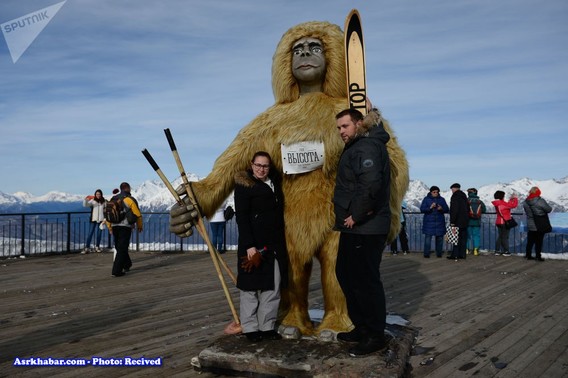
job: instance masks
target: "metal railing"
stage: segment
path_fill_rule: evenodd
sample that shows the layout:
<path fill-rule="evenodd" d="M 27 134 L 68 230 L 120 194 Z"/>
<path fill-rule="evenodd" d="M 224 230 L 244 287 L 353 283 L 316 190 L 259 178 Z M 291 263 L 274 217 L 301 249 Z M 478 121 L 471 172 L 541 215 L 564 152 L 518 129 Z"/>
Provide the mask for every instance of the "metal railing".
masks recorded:
<path fill-rule="evenodd" d="M 0 214 L 0 258 L 5 257 L 45 254 L 61 254 L 78 252 L 84 249 L 86 241 L 91 225 L 89 220 L 90 212 L 51 212 L 49 213 L 26 213 Z M 142 233 L 133 230 L 130 249 L 138 251 L 142 250 L 172 252 L 207 250 L 206 244 L 196 230 L 192 236 L 182 239 L 169 231 L 169 212 L 143 212 L 144 227 Z M 231 249 L 236 248 L 237 240 L 236 224 L 234 220 L 228 221 L 225 233 L 225 249 Z M 102 231 L 101 246 L 109 249 L 113 247 L 112 237 L 106 228 Z M 95 236 L 90 245 L 94 246 Z M 208 221 L 204 222 L 209 230 Z"/>
<path fill-rule="evenodd" d="M 91 225 L 89 221 L 89 212 L 54 212 L 50 213 L 32 213 L 0 214 L 0 258 L 30 255 L 75 253 L 81 251 L 85 246 L 87 235 Z M 130 249 L 138 251 L 160 251 L 165 252 L 198 251 L 207 249 L 204 241 L 196 231 L 191 237 L 182 239 L 169 232 L 169 212 L 143 212 L 144 228 L 143 233 L 133 232 Z M 422 252 L 424 243 L 424 236 L 422 232 L 422 214 L 414 212 L 406 213 L 406 225 L 410 250 Z M 494 225 L 495 213 L 483 214 L 481 222 L 481 250 L 495 250 L 496 229 Z M 524 254 L 527 234 L 524 225 L 526 221 L 523 214 L 514 214 L 521 225 L 510 232 L 510 252 Z M 546 235 L 542 252 L 555 253 L 568 253 L 568 239 L 565 234 L 551 233 Z M 226 224 L 225 237 L 225 249 L 236 249 L 238 237 L 236 222 L 234 218 Z M 103 232 L 101 245 L 112 249 L 112 238 L 106 228 Z M 210 226 L 205 221 L 208 231 Z M 446 251 L 451 247 L 445 245 Z"/>

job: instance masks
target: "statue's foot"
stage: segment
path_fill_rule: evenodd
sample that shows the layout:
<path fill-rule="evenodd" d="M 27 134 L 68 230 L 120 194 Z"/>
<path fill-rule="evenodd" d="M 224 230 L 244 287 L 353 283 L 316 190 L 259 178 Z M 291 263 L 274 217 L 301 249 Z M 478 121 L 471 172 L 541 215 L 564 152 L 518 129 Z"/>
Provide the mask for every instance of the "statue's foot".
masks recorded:
<path fill-rule="evenodd" d="M 301 335 L 306 336 L 311 336 L 314 332 L 313 325 L 309 318 L 307 311 L 303 312 L 299 311 L 289 311 L 282 321 L 281 323 L 283 327 L 290 327 L 295 328 L 299 331 Z"/>
<path fill-rule="evenodd" d="M 328 336 L 322 335 L 322 332 L 328 330 L 335 332 L 333 333 L 341 332 L 345 332 L 350 330 L 353 326 L 351 321 L 347 314 L 342 312 L 336 311 L 330 311 L 325 313 L 323 320 L 317 328 L 316 333 L 322 337 L 328 338 L 326 337 Z"/>

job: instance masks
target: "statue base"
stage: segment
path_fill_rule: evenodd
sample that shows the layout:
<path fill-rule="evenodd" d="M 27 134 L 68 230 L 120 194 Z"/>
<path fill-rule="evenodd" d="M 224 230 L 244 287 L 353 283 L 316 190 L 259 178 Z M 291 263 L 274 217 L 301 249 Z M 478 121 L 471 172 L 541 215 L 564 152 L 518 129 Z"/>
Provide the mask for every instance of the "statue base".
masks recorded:
<path fill-rule="evenodd" d="M 215 341 L 191 361 L 196 370 L 225 375 L 275 377 L 309 377 L 318 376 L 333 377 L 337 376 L 394 377 L 408 376 L 411 368 L 409 361 L 417 331 L 413 327 L 397 324 L 387 324 L 386 334 L 390 339 L 387 347 L 380 351 L 358 358 L 350 357 L 347 351 L 354 344 L 335 341 L 335 337 L 330 341 L 324 341 L 315 337 L 304 337 L 299 339 L 266 340 L 252 343 L 244 335 L 224 335 Z"/>

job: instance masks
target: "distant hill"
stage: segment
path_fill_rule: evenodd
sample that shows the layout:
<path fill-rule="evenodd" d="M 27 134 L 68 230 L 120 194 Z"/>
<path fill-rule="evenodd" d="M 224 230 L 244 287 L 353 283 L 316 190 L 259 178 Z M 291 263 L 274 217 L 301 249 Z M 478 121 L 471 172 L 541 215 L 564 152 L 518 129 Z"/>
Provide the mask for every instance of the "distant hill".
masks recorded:
<path fill-rule="evenodd" d="M 20 192 L 12 194 L 0 193 L 0 213 L 87 211 L 82 205 L 84 195 L 72 194 L 55 191 L 41 196 L 34 196 L 28 193 Z M 543 196 L 552 207 L 554 212 L 568 212 L 568 176 L 562 179 L 536 180 L 524 178 L 508 183 L 499 183 L 478 187 L 478 194 L 486 204 L 490 206 L 495 190 L 504 190 L 508 196 L 513 193 L 517 194 L 522 202 L 532 186 L 537 186 L 543 191 Z M 145 182 L 138 187 L 133 189 L 133 194 L 137 199 L 143 211 L 168 211 L 175 201 L 163 183 L 156 180 L 150 180 Z M 405 199 L 409 207 L 408 211 L 419 211 L 419 207 L 422 200 L 428 193 L 429 186 L 419 180 L 411 180 Z M 449 202 L 452 193 L 449 189 L 441 188 L 441 195 Z M 190 173 L 189 177 L 190 181 L 198 181 L 199 177 Z M 176 188 L 181 182 L 180 178 L 172 184 Z M 229 198 L 229 203 L 233 204 L 232 194 Z M 522 211 L 521 205 L 516 211 Z M 461 188 L 465 191 L 468 188 Z"/>

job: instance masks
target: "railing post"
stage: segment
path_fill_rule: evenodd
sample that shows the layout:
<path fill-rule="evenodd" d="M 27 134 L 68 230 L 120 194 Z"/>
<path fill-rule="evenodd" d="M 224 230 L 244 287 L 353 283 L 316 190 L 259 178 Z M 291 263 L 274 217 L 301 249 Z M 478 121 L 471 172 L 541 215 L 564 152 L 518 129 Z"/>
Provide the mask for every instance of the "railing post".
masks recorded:
<path fill-rule="evenodd" d="M 25 214 L 22 214 L 21 217 L 21 256 L 24 256 L 25 254 Z"/>
<path fill-rule="evenodd" d="M 69 211 L 67 214 L 67 253 L 70 253 L 71 247 L 71 214 Z"/>
<path fill-rule="evenodd" d="M 140 234 L 137 227 L 136 228 L 136 232 L 135 236 L 136 242 L 136 250 L 138 253 L 140 249 L 139 240 L 139 234 Z"/>

